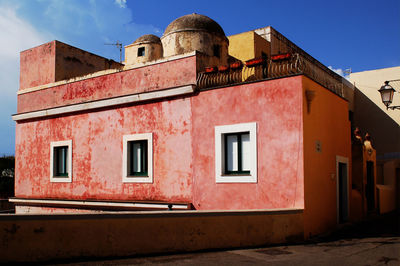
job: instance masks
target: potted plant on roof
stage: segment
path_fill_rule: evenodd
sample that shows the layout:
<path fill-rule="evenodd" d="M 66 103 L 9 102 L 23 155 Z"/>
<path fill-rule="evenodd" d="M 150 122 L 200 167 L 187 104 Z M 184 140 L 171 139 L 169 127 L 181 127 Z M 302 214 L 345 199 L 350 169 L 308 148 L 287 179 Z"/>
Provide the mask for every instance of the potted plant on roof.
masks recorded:
<path fill-rule="evenodd" d="M 219 69 L 215 66 L 207 66 L 209 67 L 205 67 L 205 73 L 216 73 L 218 70 Z"/>
<path fill-rule="evenodd" d="M 230 65 L 230 69 L 235 70 L 244 68 L 243 67 L 243 63 L 241 61 L 237 61 L 231 64 Z"/>
<path fill-rule="evenodd" d="M 271 56 L 271 60 L 274 61 L 281 61 L 287 59 L 288 59 L 292 56 L 291 55 L 290 53 L 285 53 L 283 54 L 279 54 Z"/>
<path fill-rule="evenodd" d="M 253 67 L 265 64 L 266 63 L 266 59 L 264 58 L 253 58 L 255 59 L 247 60 L 246 62 L 246 66 L 250 68 L 251 67 Z"/>
<path fill-rule="evenodd" d="M 219 66 L 218 67 L 218 71 L 222 73 L 229 71 L 229 66 L 223 65 Z"/>

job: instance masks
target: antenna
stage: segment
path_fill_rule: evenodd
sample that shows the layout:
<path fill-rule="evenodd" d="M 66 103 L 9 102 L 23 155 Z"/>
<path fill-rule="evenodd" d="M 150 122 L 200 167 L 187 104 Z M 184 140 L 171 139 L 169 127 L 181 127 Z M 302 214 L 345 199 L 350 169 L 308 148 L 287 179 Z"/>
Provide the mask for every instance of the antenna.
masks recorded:
<path fill-rule="evenodd" d="M 117 46 L 118 49 L 119 47 L 120 57 L 120 63 L 122 63 L 122 43 L 120 43 L 117 39 L 117 42 L 115 43 L 104 43 L 104 45 L 110 45 Z"/>
<path fill-rule="evenodd" d="M 342 72 L 345 74 L 350 75 L 352 73 L 352 69 L 350 68 L 346 69 Z"/>

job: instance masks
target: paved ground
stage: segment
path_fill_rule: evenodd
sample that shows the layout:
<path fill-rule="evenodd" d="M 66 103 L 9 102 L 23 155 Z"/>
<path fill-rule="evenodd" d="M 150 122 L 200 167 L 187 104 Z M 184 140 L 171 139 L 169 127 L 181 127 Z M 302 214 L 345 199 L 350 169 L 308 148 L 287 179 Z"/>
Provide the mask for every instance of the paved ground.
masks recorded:
<path fill-rule="evenodd" d="M 338 265 L 342 266 L 347 265 L 400 265 L 400 213 L 392 213 L 392 214 L 366 221 L 356 225 L 346 225 L 340 230 L 327 236 L 314 239 L 299 245 L 287 245 L 249 249 L 242 249 L 212 252 L 191 253 L 157 256 L 140 257 L 97 261 L 65 262 L 57 265 L 165 265 L 274 265 Z"/>

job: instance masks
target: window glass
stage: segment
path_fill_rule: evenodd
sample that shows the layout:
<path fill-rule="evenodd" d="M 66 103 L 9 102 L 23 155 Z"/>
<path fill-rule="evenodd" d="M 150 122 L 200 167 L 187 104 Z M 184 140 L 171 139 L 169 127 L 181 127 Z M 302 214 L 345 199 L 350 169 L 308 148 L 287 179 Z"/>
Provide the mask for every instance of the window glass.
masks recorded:
<path fill-rule="evenodd" d="M 246 173 L 250 171 L 250 141 L 249 132 L 242 132 L 236 133 L 225 134 L 225 174 L 231 174 Z"/>
<path fill-rule="evenodd" d="M 238 148 L 237 135 L 227 135 L 226 138 L 226 145 L 227 149 L 226 158 L 227 163 L 226 170 L 229 171 L 238 171 L 238 154 L 237 152 Z"/>
<path fill-rule="evenodd" d="M 145 56 L 145 47 L 139 47 L 138 50 L 138 57 Z"/>
<path fill-rule="evenodd" d="M 242 165 L 242 170 L 245 171 L 250 171 L 250 159 L 251 151 L 250 138 L 250 134 L 248 133 L 244 134 L 243 133 L 241 137 L 242 145 L 242 157 L 241 155 L 242 161 L 241 160 Z"/>
<path fill-rule="evenodd" d="M 54 151 L 55 157 L 55 165 L 56 167 L 55 172 L 55 176 L 67 176 L 68 174 L 67 167 L 68 161 L 68 146 L 60 146 L 62 147 L 57 147 L 53 148 L 56 150 Z"/>
<path fill-rule="evenodd" d="M 141 172 L 141 162 L 143 158 L 141 158 L 142 149 L 143 149 L 140 143 L 138 142 L 134 142 L 133 145 L 133 172 Z"/>
<path fill-rule="evenodd" d="M 128 171 L 129 175 L 133 176 L 138 175 L 147 175 L 147 144 L 147 140 L 141 140 L 137 141 L 130 141 L 128 147 L 129 150 L 128 155 L 129 156 L 128 161 L 129 162 L 128 167 Z"/>
<path fill-rule="evenodd" d="M 220 55 L 220 51 L 221 47 L 220 45 L 214 45 L 213 48 L 213 52 L 214 56 L 218 57 L 219 59 Z"/>

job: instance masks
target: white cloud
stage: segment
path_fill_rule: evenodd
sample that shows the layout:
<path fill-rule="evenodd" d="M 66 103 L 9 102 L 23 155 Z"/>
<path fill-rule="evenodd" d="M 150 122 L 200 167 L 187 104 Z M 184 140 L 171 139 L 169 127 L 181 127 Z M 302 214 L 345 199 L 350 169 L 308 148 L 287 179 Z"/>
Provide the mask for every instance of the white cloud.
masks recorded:
<path fill-rule="evenodd" d="M 0 32 L 3 32 L 0 35 L 0 58 L 5 59 L 13 59 L 18 58 L 19 52 L 26 49 L 36 46 L 45 42 L 46 38 L 39 33 L 28 23 L 20 18 L 16 14 L 16 10 L 9 7 L 0 7 Z"/>
<path fill-rule="evenodd" d="M 122 8 L 126 8 L 126 0 L 115 0 L 115 2 L 118 6 Z"/>
<path fill-rule="evenodd" d="M 330 69 L 339 75 L 347 79 L 349 79 L 349 72 L 346 71 L 348 70 L 344 70 L 340 68 L 336 69 L 331 66 L 328 66 L 329 70 Z"/>
<path fill-rule="evenodd" d="M 35 11 L 35 16 L 31 16 L 31 21 L 35 26 L 52 33 L 56 39 L 80 48 L 115 60 L 119 60 L 119 51 L 113 47 L 105 46 L 104 43 L 114 43 L 118 40 L 125 45 L 132 43 L 135 39 L 144 34 L 157 34 L 161 32 L 159 29 L 151 25 L 140 24 L 133 22 L 131 10 L 127 6 L 125 0 L 116 0 L 112 1 L 108 0 L 70 0 L 66 1 L 54 0 L 41 0 L 35 4 L 29 1 L 23 7 L 28 15 L 34 11 L 29 11 L 27 6 L 33 7 L 40 6 Z"/>
<path fill-rule="evenodd" d="M 119 50 L 112 46 L 105 46 L 104 43 L 114 43 L 118 40 L 125 45 L 132 43 L 135 39 L 144 34 L 156 34 L 162 31 L 151 25 L 138 24 L 133 21 L 131 11 L 127 6 L 127 0 L 70 0 L 66 1 L 56 0 L 0 0 L 0 89 L 1 93 L 0 102 L 0 154 L 14 154 L 15 124 L 10 116 L 16 112 L 16 95 L 19 85 L 19 52 L 34 47 L 55 39 L 105 57 L 119 60 Z"/>
<path fill-rule="evenodd" d="M 0 105 L 0 128 L 2 128 L 0 135 L 0 155 L 14 153 L 14 140 L 15 124 L 12 120 L 11 115 L 16 112 L 16 95 L 19 85 L 19 52 L 26 49 L 36 46 L 45 42 L 46 38 L 38 32 L 27 22 L 16 15 L 16 7 L 1 5 L 0 8 L 0 67 L 0 88 L 1 92 Z"/>

